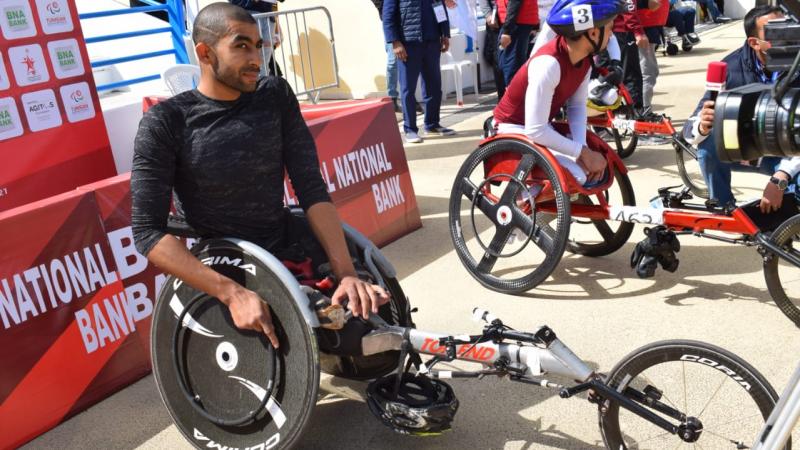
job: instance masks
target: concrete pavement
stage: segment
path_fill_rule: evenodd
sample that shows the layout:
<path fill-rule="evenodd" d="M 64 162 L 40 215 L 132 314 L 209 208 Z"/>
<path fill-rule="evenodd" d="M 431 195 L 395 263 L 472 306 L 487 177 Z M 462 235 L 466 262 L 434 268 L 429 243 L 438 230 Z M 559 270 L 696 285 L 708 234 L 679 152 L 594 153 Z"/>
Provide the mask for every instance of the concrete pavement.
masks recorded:
<path fill-rule="evenodd" d="M 456 137 L 427 139 L 425 143 L 405 148 L 424 227 L 383 249 L 398 270 L 404 289 L 419 310 L 414 318 L 419 328 L 457 333 L 477 333 L 480 328 L 469 319 L 473 306 L 485 307 L 517 329 L 528 329 L 547 323 L 563 341 L 590 364 L 606 371 L 631 350 L 656 340 L 682 338 L 706 341 L 729 349 L 757 367 L 780 392 L 798 361 L 800 332 L 772 303 L 762 275 L 760 259 L 754 249 L 690 237 L 681 238 L 680 267 L 675 274 L 659 270 L 653 279 L 639 280 L 628 264 L 633 245 L 644 236 L 638 227 L 628 244 L 610 256 L 595 259 L 567 254 L 549 280 L 523 296 L 513 297 L 486 290 L 469 276 L 452 249 L 447 222 L 448 198 L 455 173 L 480 139 L 481 125 L 491 107 L 478 105 L 470 112 L 446 105 L 444 123 L 460 132 Z M 561 400 L 554 392 L 500 380 L 453 380 L 461 405 L 453 430 L 441 437 L 415 438 L 394 434 L 373 418 L 364 404 L 329 397 L 319 403 L 301 447 L 315 449 L 417 448 L 422 449 L 589 449 L 602 447 L 595 406 L 580 398 Z M 190 448 L 171 423 L 151 377 L 147 377 L 30 443 L 25 448 L 76 448 L 162 449 Z M 742 44 L 744 37 L 740 21 L 703 33 L 703 42 L 691 52 L 658 59 L 662 71 L 656 87 L 655 110 L 666 112 L 680 126 L 703 94 L 705 66 Z M 671 146 L 640 146 L 626 162 L 639 204 L 644 204 L 660 187 L 680 184 Z M 739 199 L 757 196 L 763 187 L 763 176 L 734 174 Z"/>

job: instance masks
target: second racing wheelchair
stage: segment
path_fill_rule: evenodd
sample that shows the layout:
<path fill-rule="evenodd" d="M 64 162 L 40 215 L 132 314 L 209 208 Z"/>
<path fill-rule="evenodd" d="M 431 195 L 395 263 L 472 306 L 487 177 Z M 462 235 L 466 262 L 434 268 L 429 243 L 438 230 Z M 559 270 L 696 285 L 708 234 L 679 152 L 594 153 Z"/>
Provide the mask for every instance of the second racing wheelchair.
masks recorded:
<path fill-rule="evenodd" d="M 463 163 L 453 183 L 449 206 L 449 223 L 452 240 L 459 258 L 469 273 L 483 285 L 498 292 L 519 294 L 534 288 L 543 282 L 553 273 L 565 250 L 587 256 L 603 256 L 620 249 L 628 240 L 635 224 L 646 224 L 646 239 L 637 244 L 631 259 L 631 265 L 640 277 L 652 277 L 658 265 L 673 273 L 678 267 L 679 235 L 692 235 L 756 248 L 762 261 L 766 283 L 772 298 L 784 314 L 800 327 L 800 211 L 793 195 L 787 195 L 780 210 L 767 216 L 759 213 L 757 200 L 734 208 L 717 206 L 710 202 L 693 205 L 690 189 L 662 188 L 649 206 L 636 206 L 635 192 L 623 162 L 605 141 L 592 132 L 587 132 L 587 146 L 606 155 L 608 167 L 603 179 L 590 187 L 578 185 L 573 176 L 561 167 L 547 148 L 535 144 L 522 135 L 498 135 L 485 138 Z M 569 131 L 566 124 L 557 123 L 553 126 L 564 135 Z"/>
<path fill-rule="evenodd" d="M 251 289 L 268 301 L 280 346 L 274 349 L 263 334 L 235 328 L 228 309 L 217 300 L 170 276 L 165 282 L 154 311 L 151 346 L 154 375 L 162 399 L 181 434 L 196 448 L 282 449 L 299 445 L 318 397 L 321 373 L 361 382 L 368 407 L 381 422 L 400 433 L 412 435 L 440 434 L 452 427 L 458 408 L 477 408 L 481 405 L 459 404 L 453 388 L 443 380 L 463 378 L 502 378 L 555 392 L 563 399 L 582 394 L 598 408 L 601 435 L 607 448 L 674 448 L 683 444 L 703 448 L 748 448 L 776 404 L 777 394 L 758 371 L 738 357 L 718 347 L 694 341 L 660 341 L 632 351 L 607 373 L 594 370 L 576 355 L 546 325 L 519 331 L 485 310 L 473 309 L 473 319 L 483 324 L 481 332 L 473 335 L 418 330 L 413 324 L 410 306 L 397 280 L 394 268 L 371 242 L 352 228 L 344 227 L 347 240 L 360 275 L 386 287 L 393 299 L 367 320 L 352 317 L 327 299 L 336 282 L 325 275 L 329 269 L 318 261 L 278 257 L 249 242 L 236 239 L 201 240 L 191 250 L 205 264 Z M 439 362 L 459 360 L 480 364 L 474 371 L 440 367 Z M 196 238 L 190 229 L 172 225 L 170 233 Z M 537 159 L 531 151 L 524 159 Z M 530 327 L 530 319 L 517 318 Z"/>

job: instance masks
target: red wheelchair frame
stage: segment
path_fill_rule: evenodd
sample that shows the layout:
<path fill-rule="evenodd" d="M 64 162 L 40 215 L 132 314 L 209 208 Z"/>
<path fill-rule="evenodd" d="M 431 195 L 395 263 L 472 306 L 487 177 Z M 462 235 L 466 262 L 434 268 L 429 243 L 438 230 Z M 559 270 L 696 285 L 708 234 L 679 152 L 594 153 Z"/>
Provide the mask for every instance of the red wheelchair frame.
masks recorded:
<path fill-rule="evenodd" d="M 579 185 L 572 174 L 561 166 L 549 150 L 518 134 L 501 134 L 484 139 L 463 164 L 452 189 L 450 204 L 450 229 L 456 252 L 468 271 L 483 285 L 499 292 L 518 294 L 530 290 L 545 280 L 556 267 L 565 249 L 590 256 L 603 256 L 618 249 L 628 240 L 634 223 L 650 224 L 653 228 L 644 230 L 650 239 L 650 229 L 660 230 L 659 236 L 677 246 L 671 250 L 660 241 L 651 241 L 662 253 L 646 253 L 652 250 L 642 241 L 636 250 L 653 257 L 645 262 L 652 265 L 649 275 L 644 275 L 636 269 L 640 276 L 652 276 L 657 262 L 672 272 L 678 267 L 674 252 L 679 250 L 677 235 L 690 234 L 726 242 L 756 247 L 764 260 L 765 276 L 770 293 L 782 311 L 800 327 L 800 305 L 795 305 L 783 289 L 777 270 L 777 261 L 782 259 L 800 269 L 800 249 L 794 249 L 800 239 L 800 214 L 793 215 L 773 229 L 762 230 L 753 218 L 752 204 L 728 209 L 709 204 L 690 204 L 683 201 L 692 198 L 688 188 L 676 193 L 668 188 L 659 189 L 658 207 L 637 207 L 624 163 L 602 138 L 588 130 L 586 146 L 605 155 L 608 166 L 602 182 L 589 188 Z M 502 278 L 492 273 L 496 260 L 520 253 L 503 254 L 503 249 L 516 229 L 528 237 L 523 246 L 533 241 L 545 254 L 545 261 L 528 274 L 518 278 Z M 594 225 L 603 238 L 592 252 L 581 252 L 581 243 L 573 240 L 567 243 L 571 222 L 581 220 Z M 462 229 L 461 208 L 463 197 L 471 201 L 472 229 L 484 253 L 476 260 L 467 248 L 465 235 Z M 481 241 L 475 225 L 476 208 L 482 211 L 495 227 L 495 235 L 488 247 Z M 630 191 L 628 204 L 620 206 L 608 202 L 608 193 L 616 179 Z M 481 164 L 484 181 L 478 185 L 468 179 Z M 554 128 L 564 135 L 568 130 L 567 124 L 555 123 Z M 623 222 L 618 231 L 612 231 L 606 221 Z M 554 229 L 542 221 L 542 217 L 557 221 Z M 529 192 L 528 199 L 520 199 L 520 192 Z M 675 264 L 668 267 L 661 256 Z M 496 188 L 503 190 L 502 196 L 492 191 Z"/>

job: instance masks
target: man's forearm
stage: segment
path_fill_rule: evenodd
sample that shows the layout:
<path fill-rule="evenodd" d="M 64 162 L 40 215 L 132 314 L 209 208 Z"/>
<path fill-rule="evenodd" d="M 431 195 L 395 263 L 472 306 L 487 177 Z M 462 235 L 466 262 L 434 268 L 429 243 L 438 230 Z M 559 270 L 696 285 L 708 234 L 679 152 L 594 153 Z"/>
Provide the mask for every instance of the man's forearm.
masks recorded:
<path fill-rule="evenodd" d="M 220 274 L 204 264 L 191 254 L 184 244 L 172 235 L 165 235 L 151 250 L 147 256 L 148 260 L 167 273 L 175 276 L 192 287 L 219 299 L 227 305 L 232 292 L 241 287 L 232 280 Z"/>
<path fill-rule="evenodd" d="M 337 278 L 341 279 L 346 276 L 352 276 L 356 275 L 352 260 L 346 245 L 342 224 L 334 205 L 329 202 L 321 202 L 313 205 L 307 211 L 307 216 L 313 232 L 321 244 L 329 259 L 333 271 Z"/>

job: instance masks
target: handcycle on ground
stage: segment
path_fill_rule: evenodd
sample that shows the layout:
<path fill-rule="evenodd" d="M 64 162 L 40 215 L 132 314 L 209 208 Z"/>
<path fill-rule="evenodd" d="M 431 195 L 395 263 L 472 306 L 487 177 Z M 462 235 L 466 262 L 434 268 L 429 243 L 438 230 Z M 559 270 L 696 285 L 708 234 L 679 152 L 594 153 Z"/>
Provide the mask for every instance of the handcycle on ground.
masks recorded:
<path fill-rule="evenodd" d="M 692 235 L 756 248 L 762 260 L 766 283 L 771 297 L 784 314 L 800 326 L 800 224 L 800 215 L 793 197 L 787 196 L 780 211 L 766 216 L 758 212 L 757 201 L 734 208 L 717 206 L 710 203 L 692 204 L 689 189 L 661 188 L 654 200 L 655 206 L 639 207 L 624 163 L 604 141 L 592 132 L 587 132 L 587 146 L 605 154 L 608 165 L 603 181 L 590 188 L 578 185 L 573 176 L 560 166 L 548 149 L 534 144 L 522 135 L 499 135 L 487 138 L 466 159 L 457 174 L 452 187 L 449 208 L 449 222 L 451 237 L 460 260 L 470 274 L 484 286 L 499 292 L 519 294 L 534 288 L 546 280 L 556 268 L 565 250 L 585 256 L 603 256 L 615 252 L 627 242 L 636 223 L 650 225 L 645 230 L 647 238 L 636 246 L 631 263 L 640 277 L 653 276 L 658 265 L 671 272 L 678 268 L 679 235 Z M 556 123 L 555 127 L 564 134 L 568 131 L 566 124 Z"/>
<path fill-rule="evenodd" d="M 706 448 L 747 448 L 772 412 L 779 397 L 758 371 L 732 353 L 711 345 L 693 341 L 661 341 L 632 351 L 607 373 L 592 369 L 569 349 L 547 325 L 529 332 L 516 330 L 484 310 L 474 309 L 472 318 L 485 324 L 480 335 L 459 335 L 418 330 L 411 319 L 411 309 L 391 264 L 373 244 L 352 228 L 344 226 L 349 247 L 364 276 L 388 289 L 392 300 L 367 320 L 334 315 L 325 294 L 333 287 L 309 272 L 307 263 L 284 262 L 255 244 L 237 239 L 203 239 L 191 249 L 202 262 L 268 299 L 280 344 L 276 350 L 262 334 L 236 329 L 225 305 L 170 276 L 165 282 L 154 310 L 151 347 L 154 374 L 161 397 L 182 435 L 197 448 L 279 449 L 297 445 L 317 401 L 321 371 L 346 379 L 369 380 L 366 398 L 371 411 L 395 431 L 411 434 L 437 433 L 448 429 L 459 405 L 453 390 L 441 379 L 502 377 L 534 387 L 550 389 L 564 399 L 584 394 L 597 406 L 602 437 L 608 448 L 674 448 L 683 444 Z M 790 448 L 791 423 L 776 422 L 767 437 L 777 443 L 763 449 Z M 441 369 L 440 363 L 457 359 L 482 365 L 480 370 Z M 800 409 L 798 388 L 776 408 Z M 171 234 L 195 236 L 190 230 L 173 228 Z M 800 385 L 800 368 L 792 380 Z M 433 356 L 424 363 L 419 355 Z"/>

